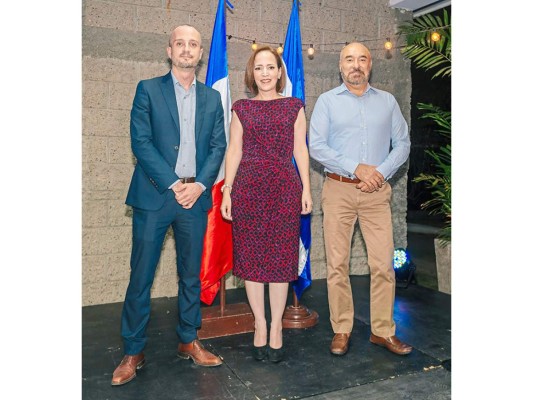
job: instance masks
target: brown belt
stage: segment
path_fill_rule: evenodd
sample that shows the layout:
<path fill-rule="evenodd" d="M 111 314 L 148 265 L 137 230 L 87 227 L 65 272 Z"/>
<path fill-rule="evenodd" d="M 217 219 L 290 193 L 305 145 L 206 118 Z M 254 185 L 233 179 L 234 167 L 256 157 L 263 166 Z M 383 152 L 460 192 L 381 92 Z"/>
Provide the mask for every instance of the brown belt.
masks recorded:
<path fill-rule="evenodd" d="M 352 179 L 333 173 L 327 172 L 326 174 L 329 178 L 342 182 L 348 183 L 357 184 L 361 183 L 361 180 L 357 178 L 356 179 Z"/>
<path fill-rule="evenodd" d="M 181 178 L 179 179 L 182 183 L 186 184 L 184 183 L 194 183 L 195 181 L 195 177 L 191 177 L 189 178 Z"/>

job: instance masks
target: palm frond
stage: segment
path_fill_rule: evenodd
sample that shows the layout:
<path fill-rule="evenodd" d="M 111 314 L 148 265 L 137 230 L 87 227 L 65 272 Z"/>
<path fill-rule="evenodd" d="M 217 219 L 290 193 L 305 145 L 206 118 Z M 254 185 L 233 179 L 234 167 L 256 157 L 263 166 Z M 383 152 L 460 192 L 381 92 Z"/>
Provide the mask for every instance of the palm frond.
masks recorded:
<path fill-rule="evenodd" d="M 437 132 L 441 133 L 442 135 L 447 137 L 451 137 L 451 112 L 440 109 L 440 107 L 425 103 L 417 103 L 417 108 L 426 112 L 419 118 L 424 119 L 430 119 L 438 125 L 442 129 L 438 129 Z"/>
<path fill-rule="evenodd" d="M 440 76 L 451 76 L 451 21 L 446 10 L 444 8 L 442 17 L 426 14 L 402 25 L 399 28 L 399 34 L 405 36 L 406 40 L 406 44 L 401 51 L 405 57 L 411 59 L 416 66 L 425 70 L 432 70 L 440 67 L 434 74 L 432 78 Z M 442 38 L 438 41 L 434 43 L 430 38 L 432 32 L 438 32 Z"/>
<path fill-rule="evenodd" d="M 439 238 L 444 242 L 449 242 L 451 238 L 451 157 L 452 159 L 451 144 L 445 146 L 441 146 L 438 150 L 426 150 L 426 154 L 430 156 L 433 161 L 434 171 L 432 174 L 421 173 L 412 180 L 416 183 L 424 183 L 431 195 L 431 199 L 421 204 L 421 209 L 427 209 L 430 214 L 445 216 L 445 223 L 444 228 L 440 231 Z M 431 104 L 421 103 L 417 104 L 418 109 L 425 111 L 421 118 L 431 120 L 440 128 L 435 131 L 447 137 L 451 137 L 451 112 L 443 110 L 438 107 Z"/>
<path fill-rule="evenodd" d="M 445 8 L 442 15 L 426 14 L 400 26 L 399 34 L 404 36 L 406 45 L 401 49 L 402 54 L 413 62 L 414 66 L 433 73 L 432 78 L 451 76 L 451 66 L 452 62 L 451 53 L 452 46 L 451 21 Z M 416 183 L 424 183 L 431 195 L 431 199 L 421 204 L 422 209 L 427 209 L 430 214 L 437 214 L 445 216 L 445 224 L 438 237 L 443 242 L 451 242 L 451 145 L 449 144 L 436 150 L 426 150 L 426 154 L 433 160 L 434 172 L 430 174 L 421 173 L 412 180 Z M 432 120 L 438 127 L 435 131 L 446 137 L 451 138 L 451 112 L 443 110 L 431 104 L 418 103 L 417 107 L 425 113 L 420 118 Z M 430 39 L 433 32 L 437 32 L 441 39 L 435 42 Z"/>

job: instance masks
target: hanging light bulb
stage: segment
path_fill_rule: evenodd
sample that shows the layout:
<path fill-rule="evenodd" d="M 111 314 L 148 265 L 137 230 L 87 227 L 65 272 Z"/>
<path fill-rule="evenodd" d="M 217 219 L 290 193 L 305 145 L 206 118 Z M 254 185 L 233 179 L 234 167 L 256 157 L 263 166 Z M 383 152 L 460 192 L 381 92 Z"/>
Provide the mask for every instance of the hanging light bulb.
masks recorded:
<path fill-rule="evenodd" d="M 251 47 L 254 52 L 258 47 L 258 45 L 254 39 L 251 46 Z"/>
<path fill-rule="evenodd" d="M 390 38 L 387 38 L 386 42 L 385 42 L 384 46 L 386 50 L 391 50 L 393 46 L 392 41 L 391 43 Z"/>
<path fill-rule="evenodd" d="M 434 33 L 433 31 L 431 35 L 431 39 L 433 42 L 437 42 L 441 39 L 441 35 L 438 32 L 434 31 Z"/>
<path fill-rule="evenodd" d="M 277 49 L 278 54 L 280 54 L 280 56 L 283 52 L 283 48 L 281 42 L 279 46 Z"/>
<path fill-rule="evenodd" d="M 315 49 L 313 48 L 313 44 L 310 44 L 310 46 L 307 51 L 307 52 L 309 56 L 313 56 L 315 52 Z"/>

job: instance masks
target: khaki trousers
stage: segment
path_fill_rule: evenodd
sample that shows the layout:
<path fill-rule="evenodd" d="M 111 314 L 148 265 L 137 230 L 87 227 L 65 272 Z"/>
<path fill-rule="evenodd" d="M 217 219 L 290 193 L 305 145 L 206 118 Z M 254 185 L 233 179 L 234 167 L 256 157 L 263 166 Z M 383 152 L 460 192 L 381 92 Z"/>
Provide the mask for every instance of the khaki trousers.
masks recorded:
<path fill-rule="evenodd" d="M 335 333 L 351 333 L 354 321 L 354 306 L 349 275 L 349 265 L 351 245 L 355 224 L 358 219 L 367 250 L 371 281 L 370 294 L 370 308 L 371 330 L 376 336 L 387 337 L 395 335 L 395 323 L 393 319 L 393 311 L 395 295 L 395 274 L 393 268 L 393 255 L 394 249 L 391 210 L 390 204 L 392 191 L 388 182 L 378 192 L 366 193 L 356 188 L 354 184 L 334 180 L 326 177 L 322 193 L 323 222 L 327 265 L 327 283 L 331 325 Z"/>

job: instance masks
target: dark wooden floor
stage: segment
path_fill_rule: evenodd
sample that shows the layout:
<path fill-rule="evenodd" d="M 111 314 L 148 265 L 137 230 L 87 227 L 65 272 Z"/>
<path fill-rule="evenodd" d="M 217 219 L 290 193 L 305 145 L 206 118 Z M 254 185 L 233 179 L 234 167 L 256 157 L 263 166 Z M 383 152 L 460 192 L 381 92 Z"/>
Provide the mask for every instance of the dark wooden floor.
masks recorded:
<path fill-rule="evenodd" d="M 369 276 L 351 276 L 356 316 L 349 352 L 343 358 L 329 354 L 329 345 L 333 335 L 329 321 L 325 280 L 314 280 L 311 287 L 304 292 L 301 303 L 319 313 L 319 323 L 313 328 L 284 330 L 285 360 L 276 365 L 266 361 L 258 362 L 251 357 L 253 333 L 203 340 L 204 346 L 224 358 L 224 365 L 216 368 L 204 368 L 194 365 L 191 361 L 178 358 L 176 354 L 177 338 L 175 334 L 176 311 L 176 298 L 161 298 L 152 300 L 152 312 L 148 330 L 149 342 L 145 351 L 147 363 L 132 382 L 120 387 L 112 387 L 110 383 L 112 372 L 121 359 L 123 353 L 120 335 L 120 316 L 122 303 L 83 307 L 82 324 L 82 395 L 84 400 L 125 399 L 142 399 L 146 400 L 185 399 L 203 400 L 222 399 L 297 399 L 310 398 L 322 400 L 373 399 L 451 399 L 451 296 L 415 284 L 396 291 L 395 320 L 397 324 L 397 335 L 414 346 L 414 351 L 406 357 L 397 356 L 369 342 Z M 246 301 L 244 290 L 236 289 L 227 291 L 227 303 Z"/>

